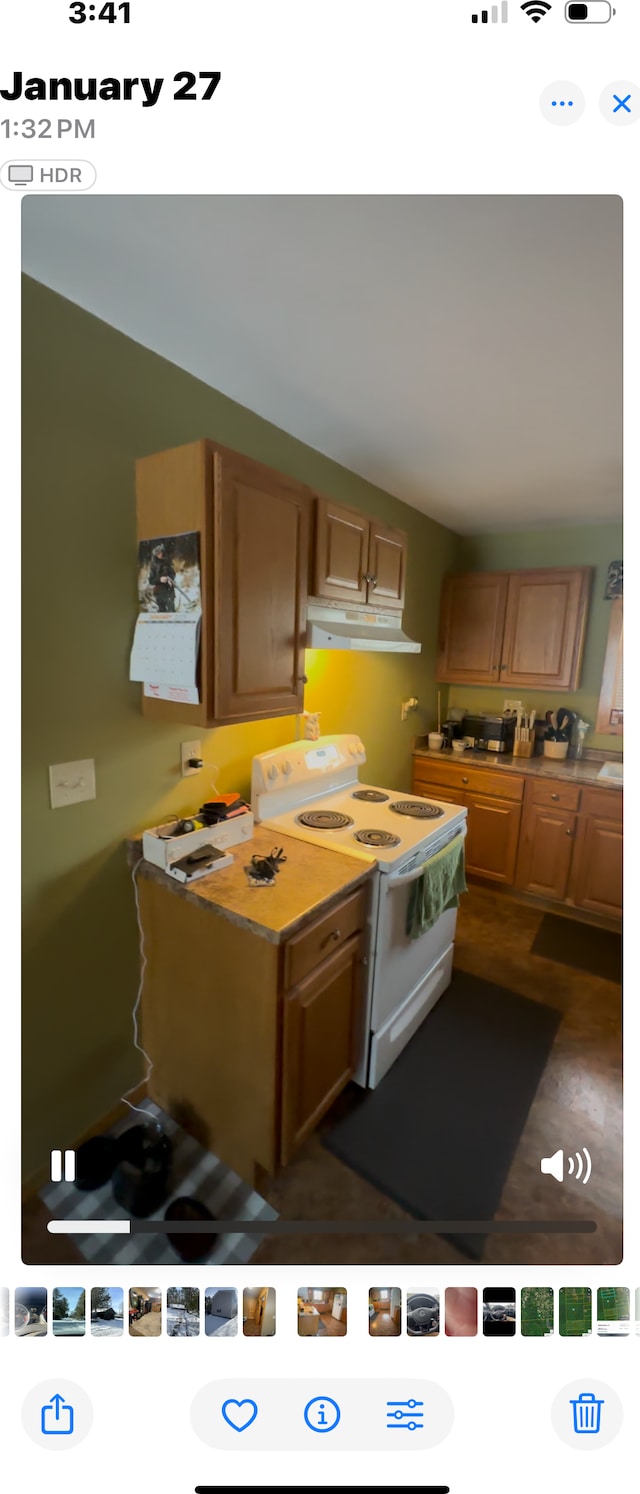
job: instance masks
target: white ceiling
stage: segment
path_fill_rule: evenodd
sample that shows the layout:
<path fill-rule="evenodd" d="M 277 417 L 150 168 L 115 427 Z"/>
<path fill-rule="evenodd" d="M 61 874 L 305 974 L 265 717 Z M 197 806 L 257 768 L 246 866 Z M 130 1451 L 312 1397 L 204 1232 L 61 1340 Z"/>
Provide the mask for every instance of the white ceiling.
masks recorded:
<path fill-rule="evenodd" d="M 460 532 L 604 520 L 621 514 L 621 202 L 615 197 L 42 197 L 26 198 L 23 211 L 23 265 L 28 273 L 148 347 L 337 461 Z"/>

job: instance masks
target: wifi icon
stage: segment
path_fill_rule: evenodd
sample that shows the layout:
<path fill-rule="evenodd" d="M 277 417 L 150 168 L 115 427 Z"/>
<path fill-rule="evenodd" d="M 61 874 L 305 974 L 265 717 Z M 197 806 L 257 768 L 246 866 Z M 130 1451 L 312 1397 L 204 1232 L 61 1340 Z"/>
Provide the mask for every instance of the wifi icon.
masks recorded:
<path fill-rule="evenodd" d="M 521 9 L 525 12 L 534 23 L 539 23 L 551 10 L 551 4 L 544 0 L 525 0 L 525 3 L 521 5 Z"/>
<path fill-rule="evenodd" d="M 569 1176 L 575 1175 L 575 1180 L 586 1184 L 590 1178 L 592 1169 L 591 1157 L 588 1149 L 584 1147 L 576 1153 L 575 1158 L 569 1154 L 567 1161 L 567 1172 Z M 540 1169 L 543 1174 L 550 1174 L 559 1182 L 563 1182 L 564 1172 L 564 1153 L 561 1148 L 550 1157 L 541 1159 Z"/>

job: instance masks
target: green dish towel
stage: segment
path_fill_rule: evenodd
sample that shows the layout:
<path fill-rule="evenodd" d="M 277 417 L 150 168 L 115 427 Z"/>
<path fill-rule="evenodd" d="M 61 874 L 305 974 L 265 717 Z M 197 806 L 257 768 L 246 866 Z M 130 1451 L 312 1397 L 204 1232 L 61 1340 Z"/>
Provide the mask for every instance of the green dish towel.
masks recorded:
<path fill-rule="evenodd" d="M 458 836 L 426 863 L 422 874 L 410 885 L 406 924 L 406 934 L 412 938 L 417 938 L 433 926 L 443 912 L 458 906 L 460 894 L 466 891 L 464 856 L 464 836 Z"/>

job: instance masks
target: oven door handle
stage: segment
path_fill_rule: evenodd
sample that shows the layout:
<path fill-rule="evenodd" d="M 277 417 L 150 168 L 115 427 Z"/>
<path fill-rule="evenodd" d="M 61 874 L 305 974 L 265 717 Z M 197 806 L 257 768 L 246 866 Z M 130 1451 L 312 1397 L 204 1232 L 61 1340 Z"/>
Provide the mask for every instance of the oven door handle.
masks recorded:
<path fill-rule="evenodd" d="M 409 885 L 421 877 L 431 858 L 427 858 L 420 866 L 409 873 L 397 876 L 390 876 L 388 880 L 391 888 L 396 888 Z M 459 835 L 452 838 L 448 845 L 453 845 L 457 839 L 464 839 L 467 833 L 466 826 L 459 832 Z"/>

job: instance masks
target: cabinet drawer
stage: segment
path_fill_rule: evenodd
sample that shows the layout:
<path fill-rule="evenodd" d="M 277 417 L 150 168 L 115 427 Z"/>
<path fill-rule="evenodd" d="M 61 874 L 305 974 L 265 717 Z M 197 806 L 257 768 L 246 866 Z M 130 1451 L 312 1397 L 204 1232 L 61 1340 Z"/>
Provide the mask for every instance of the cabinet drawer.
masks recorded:
<path fill-rule="evenodd" d="M 574 811 L 578 809 L 580 798 L 580 786 L 574 783 L 566 783 L 559 780 L 533 782 L 530 792 L 531 803 L 543 807 Z"/>
<path fill-rule="evenodd" d="M 419 776 L 414 774 L 412 785 L 412 793 L 426 798 L 430 800 L 438 800 L 445 803 L 458 804 L 464 804 L 464 790 L 455 790 L 441 782 L 429 781 Z"/>
<path fill-rule="evenodd" d="M 288 989 L 296 984 L 331 954 L 338 950 L 350 937 L 365 925 L 367 889 L 361 888 L 336 905 L 324 915 L 287 942 L 284 953 L 284 988 Z"/>
<path fill-rule="evenodd" d="M 623 815 L 623 792 L 618 788 L 601 789 L 595 788 L 585 788 L 582 792 L 581 808 L 583 813 L 596 816 L 601 819 L 610 819 L 622 825 Z"/>
<path fill-rule="evenodd" d="M 431 759 L 415 759 L 415 770 L 416 781 L 428 782 L 431 788 L 439 783 L 447 787 L 517 802 L 522 800 L 524 789 L 524 779 L 511 773 L 498 770 L 493 770 L 465 763 L 457 763 L 451 760 L 444 762 Z"/>

